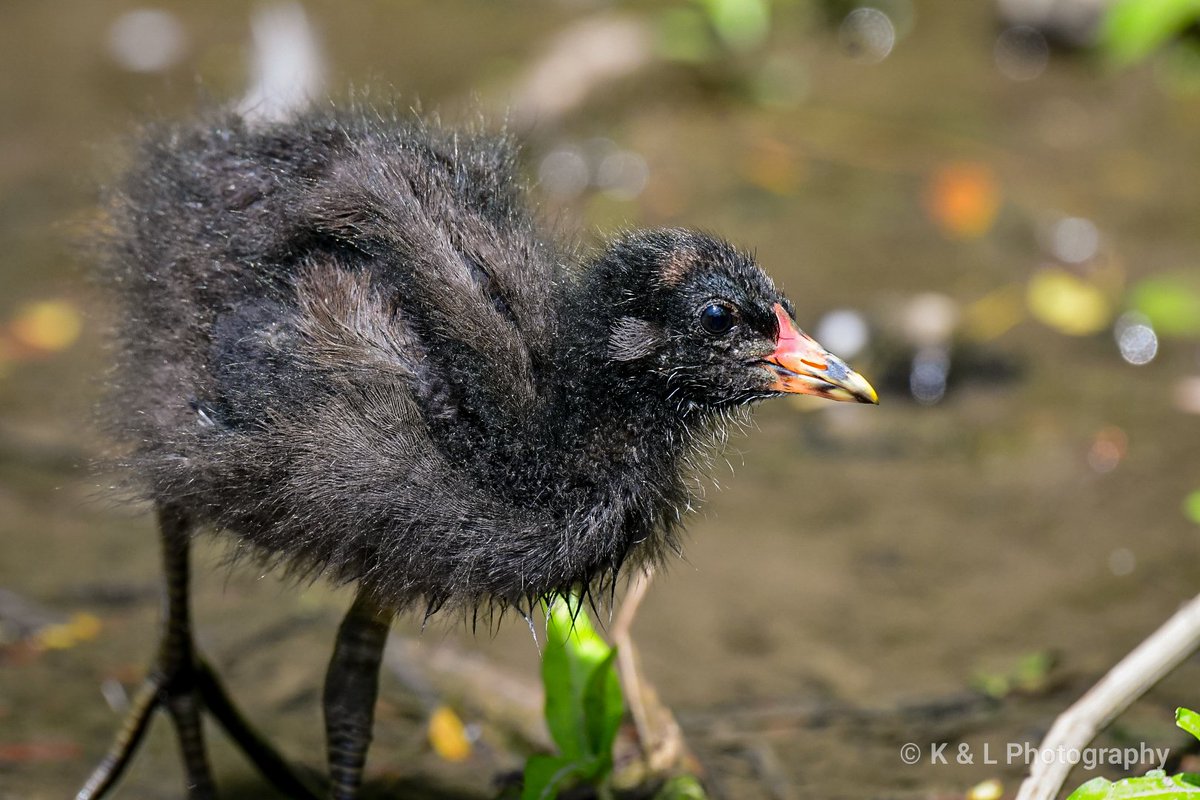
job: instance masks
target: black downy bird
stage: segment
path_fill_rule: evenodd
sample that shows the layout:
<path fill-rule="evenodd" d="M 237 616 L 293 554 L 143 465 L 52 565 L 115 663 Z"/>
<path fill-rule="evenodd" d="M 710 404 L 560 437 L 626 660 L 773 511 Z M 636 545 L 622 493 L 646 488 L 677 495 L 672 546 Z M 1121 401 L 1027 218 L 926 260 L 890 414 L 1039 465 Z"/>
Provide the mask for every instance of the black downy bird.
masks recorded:
<path fill-rule="evenodd" d="M 277 787 L 293 797 L 314 795 L 240 716 L 192 643 L 188 605 L 189 539 L 201 526 L 227 532 L 245 552 L 294 572 L 357 585 L 357 598 L 340 628 L 323 692 L 331 797 L 355 797 L 370 737 L 381 651 L 393 613 L 414 607 L 510 607 L 529 614 L 539 597 L 611 584 L 624 565 L 649 564 L 678 548 L 677 529 L 693 498 L 692 466 L 715 443 L 736 410 L 783 392 L 876 403 L 871 385 L 797 328 L 790 303 L 749 255 L 712 236 L 674 228 L 623 233 L 587 260 L 542 235 L 528 207 L 512 141 L 478 131 L 457 131 L 404 115 L 357 110 L 311 112 L 287 122 L 253 124 L 233 115 L 151 130 L 143 137 L 132 167 L 110 198 L 102 262 L 119 307 L 113 417 L 141 492 L 158 508 L 168 598 L 159 656 L 112 748 L 78 794 L 79 800 L 105 795 L 128 763 L 156 707 L 166 708 L 178 733 L 190 798 L 215 795 L 198 720 L 208 710 Z"/>

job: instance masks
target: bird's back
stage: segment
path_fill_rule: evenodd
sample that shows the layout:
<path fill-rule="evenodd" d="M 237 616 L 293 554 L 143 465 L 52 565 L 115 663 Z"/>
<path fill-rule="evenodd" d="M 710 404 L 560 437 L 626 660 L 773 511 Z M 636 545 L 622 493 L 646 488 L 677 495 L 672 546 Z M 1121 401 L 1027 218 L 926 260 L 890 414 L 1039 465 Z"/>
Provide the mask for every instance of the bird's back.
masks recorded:
<path fill-rule="evenodd" d="M 566 580 L 588 579 L 584 565 L 542 564 L 562 548 L 564 512 L 506 494 L 506 487 L 521 486 L 522 448 L 547 403 L 543 378 L 554 346 L 558 307 L 571 275 L 564 258 L 542 243 L 526 210 L 512 146 L 503 139 L 447 131 L 421 122 L 354 112 L 316 114 L 298 121 L 251 129 L 234 117 L 150 132 L 136 153 L 136 162 L 111 200 L 106 265 L 121 302 L 114 415 L 148 495 L 240 535 L 267 558 L 373 585 L 390 601 L 530 597 Z"/>

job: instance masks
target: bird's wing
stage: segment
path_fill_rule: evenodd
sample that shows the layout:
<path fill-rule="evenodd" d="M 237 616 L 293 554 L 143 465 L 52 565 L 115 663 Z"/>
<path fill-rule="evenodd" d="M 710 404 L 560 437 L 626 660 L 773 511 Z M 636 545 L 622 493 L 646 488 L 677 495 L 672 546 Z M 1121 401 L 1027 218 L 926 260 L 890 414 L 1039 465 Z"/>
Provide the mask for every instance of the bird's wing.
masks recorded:
<path fill-rule="evenodd" d="M 381 124 L 357 117 L 324 176 L 311 184 L 305 211 L 319 228 L 366 255 L 365 262 L 375 288 L 395 303 L 397 317 L 422 343 L 429 365 L 449 383 L 457 406 L 479 416 L 516 413 L 534 407 L 538 392 L 538 361 L 548 356 L 554 334 L 554 307 L 561 259 L 536 233 L 517 174 L 515 148 L 507 140 L 479 134 L 445 131 L 424 122 Z"/>

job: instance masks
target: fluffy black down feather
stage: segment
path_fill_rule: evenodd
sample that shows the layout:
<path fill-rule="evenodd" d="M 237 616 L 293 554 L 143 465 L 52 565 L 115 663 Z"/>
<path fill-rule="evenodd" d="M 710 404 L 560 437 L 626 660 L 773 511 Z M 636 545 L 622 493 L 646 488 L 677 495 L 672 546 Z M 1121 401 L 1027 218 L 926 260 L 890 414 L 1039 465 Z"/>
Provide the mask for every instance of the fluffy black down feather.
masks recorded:
<path fill-rule="evenodd" d="M 150 130 L 141 140 L 132 169 L 112 194 L 103 263 L 120 308 L 113 417 L 145 496 L 237 537 L 249 551 L 308 575 L 361 584 L 391 606 L 513 604 L 613 577 L 627 559 L 655 558 L 676 546 L 673 531 L 691 500 L 686 464 L 718 426 L 719 414 L 689 415 L 679 403 L 647 399 L 629 362 L 646 349 L 608 338 L 625 297 L 628 262 L 578 266 L 574 252 L 556 249 L 539 235 L 528 211 L 511 141 L 477 132 L 453 132 L 432 123 L 357 111 L 316 113 L 292 122 L 252 128 L 233 116 Z M 640 247 L 668 252 L 689 236 L 690 247 L 718 247 L 705 237 L 667 230 L 642 236 Z"/>

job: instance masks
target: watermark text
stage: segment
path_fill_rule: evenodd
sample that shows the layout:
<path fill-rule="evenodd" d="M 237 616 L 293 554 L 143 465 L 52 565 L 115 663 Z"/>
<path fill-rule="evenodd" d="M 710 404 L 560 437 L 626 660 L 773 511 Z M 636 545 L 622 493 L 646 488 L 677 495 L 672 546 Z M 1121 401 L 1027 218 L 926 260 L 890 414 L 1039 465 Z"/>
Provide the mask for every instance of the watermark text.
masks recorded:
<path fill-rule="evenodd" d="M 1030 767 L 1036 764 L 1057 764 L 1082 765 L 1085 770 L 1092 771 L 1104 766 L 1110 766 L 1129 771 L 1138 766 L 1148 766 L 1162 770 L 1169 755 L 1169 748 L 1153 748 L 1144 743 L 1136 746 L 1067 748 L 1042 749 L 1031 743 L 1013 742 L 998 745 L 983 743 L 977 746 L 966 743 L 957 744 L 942 742 L 926 743 L 908 742 L 901 746 L 899 753 L 902 763 L 909 765 L 927 764 L 932 765 L 1018 765 Z"/>

